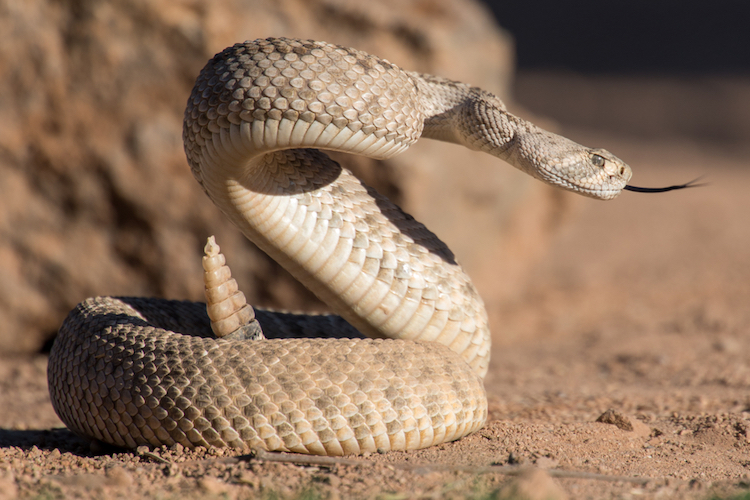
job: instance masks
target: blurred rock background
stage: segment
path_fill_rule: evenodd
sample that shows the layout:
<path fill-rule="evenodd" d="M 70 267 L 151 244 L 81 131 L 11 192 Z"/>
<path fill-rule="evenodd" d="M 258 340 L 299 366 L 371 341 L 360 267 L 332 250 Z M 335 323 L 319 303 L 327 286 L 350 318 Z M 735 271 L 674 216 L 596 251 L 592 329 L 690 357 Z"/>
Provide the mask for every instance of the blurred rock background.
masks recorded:
<path fill-rule="evenodd" d="M 334 0 L 217 0 L 168 0 L 156 2 L 133 0 L 0 0 L 0 337 L 0 353 L 36 352 L 48 345 L 66 314 L 79 301 L 93 295 L 133 295 L 202 300 L 200 256 L 206 237 L 215 233 L 244 291 L 253 304 L 291 309 L 325 309 L 319 302 L 235 231 L 202 192 L 188 171 L 181 144 L 182 113 L 195 77 L 211 55 L 240 40 L 274 36 L 320 39 L 362 49 L 408 68 L 470 82 L 508 98 L 514 63 L 512 38 L 498 27 L 488 9 L 473 0 L 383 0 L 366 2 Z M 447 241 L 473 277 L 490 307 L 501 302 L 543 252 L 545 239 L 567 211 L 560 195 L 490 157 L 425 140 L 404 155 L 384 163 L 339 155 L 335 157 L 392 198 Z"/>
<path fill-rule="evenodd" d="M 238 41 L 269 36 L 317 38 L 369 51 L 408 69 L 438 74 L 484 87 L 506 99 L 513 111 L 589 145 L 609 148 L 634 163 L 638 184 L 674 183 L 689 180 L 676 169 L 660 177 L 647 167 L 658 158 L 713 158 L 738 164 L 750 156 L 750 34 L 746 4 L 732 0 L 682 2 L 678 8 L 670 0 L 623 2 L 530 0 L 513 2 L 466 0 L 217 0 L 209 3 L 198 0 L 0 0 L 0 354 L 37 352 L 48 347 L 67 311 L 87 296 L 111 294 L 202 300 L 200 256 L 206 236 L 216 234 L 247 297 L 256 304 L 278 308 L 324 310 L 324 306 L 240 235 L 218 212 L 189 174 L 181 144 L 182 111 L 196 75 L 211 55 Z M 472 276 L 487 303 L 494 333 L 501 339 L 522 335 L 506 325 L 529 279 L 551 250 L 549 246 L 582 201 L 571 194 L 554 191 L 487 156 L 432 141 L 422 141 L 405 154 L 384 163 L 339 154 L 334 157 L 397 202 L 446 240 Z M 668 149 L 658 149 L 655 141 L 671 141 Z"/>

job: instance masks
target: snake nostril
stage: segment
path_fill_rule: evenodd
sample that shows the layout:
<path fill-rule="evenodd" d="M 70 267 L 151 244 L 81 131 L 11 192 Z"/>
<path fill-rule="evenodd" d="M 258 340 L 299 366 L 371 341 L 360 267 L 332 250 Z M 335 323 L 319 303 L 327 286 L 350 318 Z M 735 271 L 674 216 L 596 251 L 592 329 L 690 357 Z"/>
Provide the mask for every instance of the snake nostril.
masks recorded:
<path fill-rule="evenodd" d="M 626 172 L 626 170 L 624 166 L 621 166 L 619 172 L 621 176 L 624 176 Z"/>

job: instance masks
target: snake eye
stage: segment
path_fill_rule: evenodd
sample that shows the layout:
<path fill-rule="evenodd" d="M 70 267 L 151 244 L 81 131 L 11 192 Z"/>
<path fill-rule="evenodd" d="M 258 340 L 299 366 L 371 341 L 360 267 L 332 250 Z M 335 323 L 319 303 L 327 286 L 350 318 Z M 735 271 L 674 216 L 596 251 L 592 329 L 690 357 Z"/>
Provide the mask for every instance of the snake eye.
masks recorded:
<path fill-rule="evenodd" d="M 591 157 L 591 162 L 594 166 L 599 167 L 604 167 L 606 161 L 602 156 L 595 154 L 594 153 Z"/>

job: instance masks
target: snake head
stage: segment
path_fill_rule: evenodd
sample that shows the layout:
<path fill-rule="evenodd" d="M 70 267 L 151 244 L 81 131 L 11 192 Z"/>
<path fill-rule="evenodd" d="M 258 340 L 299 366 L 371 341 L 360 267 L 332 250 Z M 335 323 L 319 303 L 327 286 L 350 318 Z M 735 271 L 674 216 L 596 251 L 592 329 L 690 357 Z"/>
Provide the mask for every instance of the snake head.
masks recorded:
<path fill-rule="evenodd" d="M 559 135 L 532 126 L 517 131 L 506 152 L 508 162 L 531 175 L 552 185 L 590 197 L 603 200 L 613 199 L 624 189 L 633 174 L 630 167 L 617 157 L 603 149 L 594 149 L 585 147 Z"/>

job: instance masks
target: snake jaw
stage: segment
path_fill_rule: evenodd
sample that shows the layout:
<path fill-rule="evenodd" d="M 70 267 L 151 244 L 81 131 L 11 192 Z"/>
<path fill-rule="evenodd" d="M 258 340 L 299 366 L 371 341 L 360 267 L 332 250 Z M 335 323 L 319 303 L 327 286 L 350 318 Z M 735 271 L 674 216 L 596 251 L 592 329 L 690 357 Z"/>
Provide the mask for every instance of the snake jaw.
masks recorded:
<path fill-rule="evenodd" d="M 600 171 L 592 170 L 588 164 L 582 162 L 573 167 L 582 172 L 586 171 L 589 175 L 579 177 L 575 179 L 564 175 L 552 175 L 548 178 L 542 179 L 553 185 L 579 194 L 587 197 L 602 200 L 610 200 L 616 198 L 626 186 L 627 180 L 619 172 L 615 174 L 602 170 Z M 627 168 L 626 173 L 630 173 L 630 169 L 625 165 Z M 631 176 L 627 174 L 627 179 Z"/>

